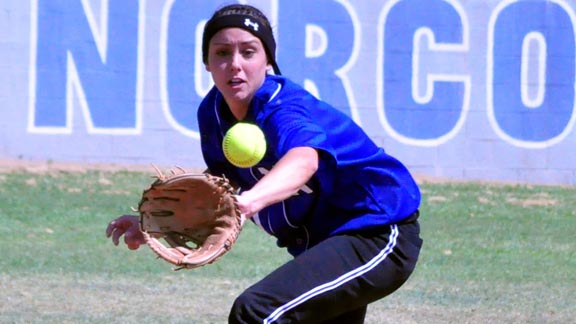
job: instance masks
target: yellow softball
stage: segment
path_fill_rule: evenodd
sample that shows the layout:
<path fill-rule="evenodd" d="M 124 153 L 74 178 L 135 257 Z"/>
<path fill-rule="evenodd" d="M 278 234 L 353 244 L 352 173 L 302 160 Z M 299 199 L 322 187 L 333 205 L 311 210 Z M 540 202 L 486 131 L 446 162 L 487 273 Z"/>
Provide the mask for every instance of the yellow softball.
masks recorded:
<path fill-rule="evenodd" d="M 248 123 L 240 122 L 230 128 L 224 136 L 222 146 L 224 154 L 228 161 L 234 165 L 241 168 L 248 168 L 254 166 L 264 157 L 267 145 L 264 134 L 258 126 Z"/>

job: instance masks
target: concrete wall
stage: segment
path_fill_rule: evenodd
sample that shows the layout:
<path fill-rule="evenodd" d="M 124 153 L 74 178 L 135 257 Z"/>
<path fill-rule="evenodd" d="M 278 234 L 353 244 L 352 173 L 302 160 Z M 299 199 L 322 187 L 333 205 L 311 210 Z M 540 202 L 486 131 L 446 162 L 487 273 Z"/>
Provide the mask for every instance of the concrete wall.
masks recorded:
<path fill-rule="evenodd" d="M 256 0 L 244 1 L 262 8 L 272 20 L 279 45 L 277 55 L 282 72 L 354 118 L 381 146 L 405 162 L 416 174 L 464 179 L 576 185 L 575 78 L 576 48 L 575 44 L 576 2 L 533 0 L 504 1 L 470 0 L 379 0 Z M 84 0 L 0 1 L 0 159 L 44 160 L 95 163 L 180 165 L 187 167 L 203 167 L 197 134 L 196 107 L 211 85 L 210 77 L 202 68 L 200 50 L 202 24 L 218 6 L 231 1 L 155 0 L 126 1 Z"/>

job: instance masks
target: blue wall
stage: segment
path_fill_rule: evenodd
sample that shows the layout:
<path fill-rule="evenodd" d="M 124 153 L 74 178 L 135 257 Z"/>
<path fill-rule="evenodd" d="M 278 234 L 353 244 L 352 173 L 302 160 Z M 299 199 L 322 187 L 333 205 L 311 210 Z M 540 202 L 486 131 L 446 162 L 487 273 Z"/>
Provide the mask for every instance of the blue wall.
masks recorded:
<path fill-rule="evenodd" d="M 515 1 L 397 0 L 390 1 L 338 0 L 257 0 L 247 2 L 263 9 L 273 21 L 278 44 L 277 56 L 282 72 L 351 116 L 389 152 L 403 160 L 415 174 L 463 179 L 512 181 L 576 185 L 575 81 L 576 65 L 576 1 L 519 0 Z M 213 83 L 201 63 L 200 44 L 203 23 L 218 6 L 231 1 L 175 0 L 108 1 L 104 0 L 32 0 L 0 2 L 0 158 L 102 163 L 179 165 L 187 167 L 203 167 L 197 134 L 196 106 Z"/>

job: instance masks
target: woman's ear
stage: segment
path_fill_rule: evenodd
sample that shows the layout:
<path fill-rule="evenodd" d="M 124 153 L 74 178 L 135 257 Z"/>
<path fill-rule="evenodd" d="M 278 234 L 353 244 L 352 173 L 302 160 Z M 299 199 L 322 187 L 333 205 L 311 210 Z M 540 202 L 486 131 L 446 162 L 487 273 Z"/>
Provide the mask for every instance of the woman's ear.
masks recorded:
<path fill-rule="evenodd" d="M 205 66 L 205 70 L 208 72 L 211 72 L 210 69 L 209 65 L 206 63 L 203 65 Z"/>

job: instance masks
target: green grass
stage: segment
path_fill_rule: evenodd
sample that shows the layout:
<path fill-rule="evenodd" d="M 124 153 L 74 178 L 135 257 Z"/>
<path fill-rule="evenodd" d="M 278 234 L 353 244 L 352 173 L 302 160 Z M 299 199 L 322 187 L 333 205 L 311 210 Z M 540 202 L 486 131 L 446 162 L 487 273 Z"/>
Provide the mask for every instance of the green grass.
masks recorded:
<path fill-rule="evenodd" d="M 137 204 L 142 190 L 151 180 L 148 173 L 103 171 L 30 173 L 19 171 L 0 174 L 0 323 L 225 323 L 229 306 L 238 293 L 288 259 L 286 252 L 275 247 L 274 239 L 249 223 L 233 250 L 216 263 L 199 269 L 174 272 L 168 264 L 156 259 L 146 246 L 136 251 L 114 246 L 104 235 L 105 226 L 112 219 L 131 210 Z M 454 184 L 422 184 L 424 198 L 421 210 L 422 235 L 425 241 L 418 267 L 410 280 L 397 293 L 371 305 L 366 323 L 569 323 L 575 318 L 576 280 L 576 188 L 508 185 Z"/>

